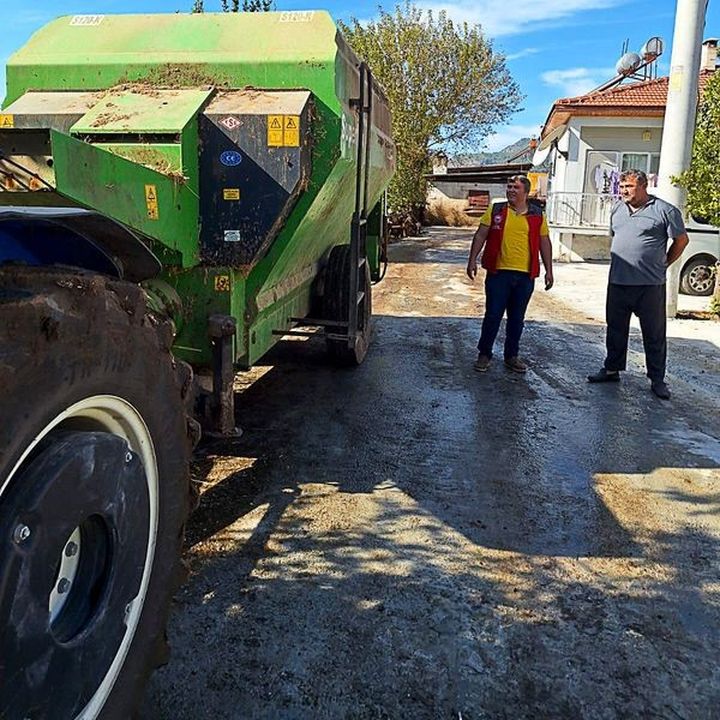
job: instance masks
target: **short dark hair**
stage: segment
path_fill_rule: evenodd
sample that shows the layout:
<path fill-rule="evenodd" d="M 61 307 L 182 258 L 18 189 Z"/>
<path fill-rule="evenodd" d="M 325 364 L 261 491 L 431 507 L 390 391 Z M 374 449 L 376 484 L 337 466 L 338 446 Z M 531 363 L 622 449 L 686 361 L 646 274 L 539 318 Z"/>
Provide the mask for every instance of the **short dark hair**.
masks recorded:
<path fill-rule="evenodd" d="M 527 194 L 529 194 L 531 187 L 531 183 L 527 176 L 520 174 L 509 177 L 507 181 L 508 184 L 512 182 L 520 182 L 523 186 Z"/>
<path fill-rule="evenodd" d="M 620 175 L 620 180 L 624 180 L 628 178 L 633 177 L 642 185 L 647 185 L 648 181 L 647 174 L 643 171 L 636 169 L 630 169 L 623 171 Z"/>

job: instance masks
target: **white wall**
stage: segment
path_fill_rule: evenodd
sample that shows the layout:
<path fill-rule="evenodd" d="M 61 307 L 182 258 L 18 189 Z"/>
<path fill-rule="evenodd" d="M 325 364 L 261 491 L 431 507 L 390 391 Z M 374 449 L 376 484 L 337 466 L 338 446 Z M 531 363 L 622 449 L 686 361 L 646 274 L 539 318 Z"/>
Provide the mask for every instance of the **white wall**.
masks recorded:
<path fill-rule="evenodd" d="M 592 150 L 659 153 L 662 135 L 662 118 L 634 118 L 628 117 L 612 118 L 585 116 L 578 116 L 571 119 L 569 127 L 569 137 L 568 160 L 562 190 L 569 192 L 582 192 L 584 180 L 587 151 Z M 643 131 L 650 131 L 650 141 L 643 140 Z"/>
<path fill-rule="evenodd" d="M 428 191 L 428 200 L 439 199 L 445 197 L 451 199 L 467 199 L 469 190 L 484 190 L 488 191 L 491 199 L 505 196 L 505 184 L 472 183 L 466 182 L 446 182 L 438 180 L 434 180 L 429 184 Z"/>
<path fill-rule="evenodd" d="M 553 151 L 555 155 L 555 166 L 551 181 L 550 191 L 580 193 L 584 188 L 587 153 L 592 150 L 605 151 L 649 153 L 660 153 L 663 118 L 602 117 L 586 116 L 575 116 L 570 119 L 567 131 L 558 143 L 558 148 L 563 154 Z M 574 233 L 551 228 L 554 256 L 558 259 L 576 260 L 591 259 L 606 259 L 608 255 L 609 241 L 607 237 L 590 232 Z M 649 141 L 642 138 L 645 131 L 650 133 Z"/>

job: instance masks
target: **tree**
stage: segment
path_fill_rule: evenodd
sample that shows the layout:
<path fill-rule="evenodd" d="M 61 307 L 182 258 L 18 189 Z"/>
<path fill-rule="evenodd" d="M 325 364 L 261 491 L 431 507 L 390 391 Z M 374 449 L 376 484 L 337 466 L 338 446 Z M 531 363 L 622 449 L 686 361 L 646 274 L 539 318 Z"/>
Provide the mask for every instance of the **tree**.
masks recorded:
<path fill-rule="evenodd" d="M 673 180 L 687 189 L 687 209 L 691 214 L 704 218 L 713 225 L 720 226 L 720 187 L 716 181 L 720 167 L 720 72 L 716 72 L 707 82 L 698 109 L 690 168 Z M 711 305 L 712 311 L 720 315 L 720 274 L 716 267 L 716 276 L 715 289 Z"/>
<path fill-rule="evenodd" d="M 687 205 L 688 211 L 693 214 L 705 218 L 714 225 L 720 225 L 720 187 L 716 181 L 720 167 L 720 73 L 715 73 L 707 82 L 698 109 L 690 168 L 674 179 L 688 191 Z"/>
<path fill-rule="evenodd" d="M 274 10 L 274 0 L 242 0 L 242 5 L 239 0 L 220 0 L 221 8 L 222 12 L 264 12 Z M 195 0 L 191 9 L 191 13 L 202 13 L 205 11 L 204 4 L 204 0 Z"/>
<path fill-rule="evenodd" d="M 408 1 L 391 14 L 381 9 L 379 19 L 363 24 L 353 17 L 349 26 L 340 24 L 352 48 L 368 63 L 374 75 L 386 90 L 392 115 L 394 137 L 397 147 L 397 171 L 389 192 L 390 207 L 395 211 L 410 211 L 417 217 L 425 206 L 426 184 L 423 175 L 430 170 L 431 152 L 444 148 L 463 149 L 480 143 L 496 124 L 503 123 L 516 110 L 522 97 L 506 66 L 504 56 L 494 52 L 491 41 L 485 37 L 480 26 L 453 23 L 443 10 L 435 16 L 431 11 L 424 12 Z"/>

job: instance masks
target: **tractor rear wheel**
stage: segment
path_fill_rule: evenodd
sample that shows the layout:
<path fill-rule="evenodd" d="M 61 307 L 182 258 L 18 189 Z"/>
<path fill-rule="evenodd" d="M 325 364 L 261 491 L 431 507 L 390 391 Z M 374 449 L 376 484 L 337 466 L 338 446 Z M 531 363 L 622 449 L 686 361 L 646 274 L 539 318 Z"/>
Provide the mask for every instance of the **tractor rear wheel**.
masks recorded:
<path fill-rule="evenodd" d="M 330 320 L 347 321 L 349 314 L 349 295 L 351 259 L 351 249 L 349 245 L 332 247 L 325 270 L 325 283 L 323 301 L 323 318 Z M 345 366 L 362 364 L 370 345 L 372 304 L 370 275 L 366 262 L 361 271 L 360 289 L 365 293 L 358 307 L 358 332 L 351 348 L 346 341 L 328 338 L 326 342 L 329 356 L 336 364 Z"/>
<path fill-rule="evenodd" d="M 0 426 L 0 628 L 0 717 L 9 720 L 64 718 L 70 720 L 123 719 L 131 718 L 142 698 L 143 685 L 153 668 L 165 659 L 164 632 L 170 601 L 181 577 L 179 564 L 184 525 L 191 503 L 188 465 L 193 425 L 185 413 L 191 399 L 192 373 L 171 356 L 172 329 L 169 322 L 147 311 L 143 290 L 132 284 L 89 274 L 13 268 L 0 271 L 0 370 L 3 387 L 3 422 Z"/>

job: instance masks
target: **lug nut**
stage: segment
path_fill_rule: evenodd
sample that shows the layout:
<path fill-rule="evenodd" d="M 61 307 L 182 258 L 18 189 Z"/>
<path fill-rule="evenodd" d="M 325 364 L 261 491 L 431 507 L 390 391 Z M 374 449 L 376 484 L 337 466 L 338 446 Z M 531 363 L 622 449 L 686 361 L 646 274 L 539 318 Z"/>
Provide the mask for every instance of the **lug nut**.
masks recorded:
<path fill-rule="evenodd" d="M 66 546 L 64 552 L 67 557 L 72 557 L 76 555 L 78 551 L 78 545 L 74 542 L 70 541 Z"/>
<path fill-rule="evenodd" d="M 25 541 L 29 538 L 31 534 L 31 530 L 28 526 L 23 524 L 19 524 L 15 529 L 13 534 L 13 538 L 15 543 L 19 544 Z"/>
<path fill-rule="evenodd" d="M 70 589 L 71 583 L 67 578 L 61 578 L 58 583 L 57 590 L 59 594 L 64 594 Z"/>

